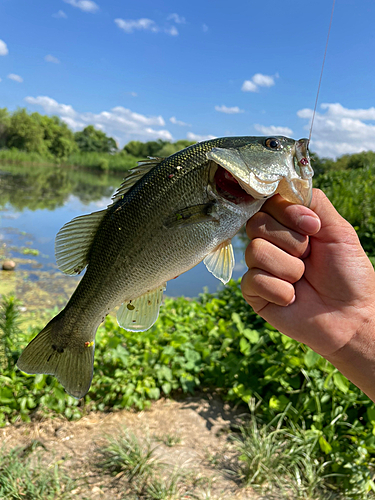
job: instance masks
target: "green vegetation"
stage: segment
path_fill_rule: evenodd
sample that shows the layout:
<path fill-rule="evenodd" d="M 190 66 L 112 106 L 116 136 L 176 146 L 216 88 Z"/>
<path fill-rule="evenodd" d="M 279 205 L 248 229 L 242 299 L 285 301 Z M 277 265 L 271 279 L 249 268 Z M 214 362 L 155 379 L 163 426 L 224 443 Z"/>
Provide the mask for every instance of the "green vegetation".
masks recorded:
<path fill-rule="evenodd" d="M 69 129 L 68 125 L 56 116 L 49 117 L 35 112 L 30 114 L 24 109 L 20 109 L 10 114 L 6 108 L 0 108 L 0 162 L 4 163 L 28 165 L 64 165 L 94 168 L 104 172 L 117 170 L 123 171 L 136 166 L 138 160 L 147 158 L 149 156 L 168 156 L 194 143 L 186 140 L 180 140 L 173 144 L 162 140 L 146 142 L 132 141 L 127 144 L 122 151 L 119 151 L 115 140 L 90 124 L 81 131 L 74 133 Z"/>
<path fill-rule="evenodd" d="M 177 390 L 191 393 L 197 388 L 218 391 L 224 397 L 236 403 L 248 404 L 257 401 L 255 413 L 259 427 L 268 426 L 267 433 L 277 429 L 275 422 L 282 413 L 283 422 L 275 437 L 279 434 L 281 442 L 293 435 L 294 446 L 303 441 L 308 458 L 314 466 L 314 473 L 324 476 L 317 482 L 317 488 L 325 487 L 333 491 L 345 492 L 346 498 L 364 498 L 374 487 L 372 480 L 375 464 L 375 405 L 331 365 L 308 348 L 282 335 L 258 317 L 243 301 L 238 283 L 233 282 L 216 295 L 205 294 L 197 301 L 167 299 L 159 320 L 151 330 L 134 335 L 119 328 L 109 316 L 98 332 L 93 384 L 84 401 L 78 401 L 67 395 L 55 379 L 45 375 L 27 376 L 14 369 L 14 362 L 27 340 L 37 332 L 42 325 L 32 328 L 27 335 L 11 329 L 16 320 L 14 299 L 4 299 L 2 307 L 2 342 L 7 345 L 2 364 L 5 368 L 0 376 L 0 415 L 2 423 L 28 419 L 37 411 L 44 413 L 60 413 L 73 420 L 92 410 L 106 411 L 129 407 L 144 408 L 153 400 Z M 244 454 L 243 480 L 248 483 L 254 474 L 246 471 L 246 463 L 254 459 Z M 295 459 L 294 475 L 303 473 L 298 453 Z M 304 489 L 311 488 L 311 480 L 303 479 Z"/>
<path fill-rule="evenodd" d="M 238 450 L 239 464 L 234 472 L 244 485 L 258 486 L 264 491 L 278 491 L 298 498 L 355 499 L 375 498 L 375 404 L 325 360 L 306 347 L 282 335 L 253 312 L 243 300 L 238 283 L 233 282 L 215 295 L 204 293 L 197 301 L 166 299 L 159 319 L 152 329 L 135 335 L 120 329 L 111 317 L 107 317 L 97 334 L 94 377 L 91 389 L 83 401 L 77 401 L 66 394 L 54 378 L 42 375 L 28 376 L 15 369 L 15 363 L 23 347 L 45 325 L 37 323 L 23 332 L 18 301 L 12 297 L 3 298 L 0 313 L 0 425 L 29 420 L 36 414 L 59 414 L 74 420 L 93 410 L 110 411 L 122 408 L 147 408 L 152 400 L 178 392 L 191 393 L 198 389 L 217 393 L 233 403 L 251 406 L 251 419 L 234 440 Z M 117 161 L 135 161 L 136 156 L 169 154 L 169 148 L 186 146 L 180 142 L 173 145 L 158 140 L 144 144 L 133 141 L 121 152 L 114 154 L 102 152 L 74 152 L 68 157 L 77 159 L 72 163 L 79 166 L 84 161 L 98 167 L 98 158 L 105 160 L 98 175 L 56 167 L 47 171 L 42 168 L 26 169 L 14 164 L 7 169 L 14 175 L 2 177 L 1 194 L 2 205 L 9 202 L 18 208 L 54 208 L 72 193 L 87 201 L 107 196 L 120 181 L 115 176 L 111 177 L 106 171 L 116 169 Z M 337 161 L 316 158 L 314 185 L 323 189 L 339 211 L 356 229 L 365 249 L 375 263 L 375 152 L 340 157 Z M 181 475 L 170 475 L 169 482 L 163 480 L 153 451 L 127 432 L 118 443 L 107 446 L 105 469 L 114 474 L 120 474 L 135 486 L 134 498 L 167 498 L 179 494 Z M 178 436 L 168 435 L 160 439 L 165 446 L 178 445 Z M 38 151 L 26 153 L 13 149 L 16 154 L 32 156 L 36 161 L 43 156 Z M 17 194 L 16 187 L 29 193 L 27 201 Z M 12 154 L 10 150 L 2 150 L 0 155 Z M 0 112 L 0 139 L 3 131 Z M 153 480 L 142 481 L 142 475 Z"/>
<path fill-rule="evenodd" d="M 106 470 L 111 474 L 116 476 L 120 475 L 126 475 L 127 480 L 134 483 L 139 493 L 146 488 L 150 481 L 161 466 L 161 461 L 155 457 L 155 448 L 151 446 L 150 440 L 145 440 L 142 444 L 134 434 L 126 429 L 123 429 L 116 438 L 110 438 L 108 444 L 100 450 L 101 457 L 98 463 L 99 468 Z"/>
<path fill-rule="evenodd" d="M 75 133 L 74 138 L 79 150 L 83 152 L 87 152 L 110 153 L 115 152 L 118 148 L 115 140 L 111 137 L 107 137 L 105 133 L 100 130 L 96 130 L 91 124 L 81 131 Z"/>
<path fill-rule="evenodd" d="M 186 491 L 187 487 L 192 484 L 184 470 L 178 469 L 171 470 L 155 453 L 156 449 L 147 438 L 141 441 L 133 433 L 124 427 L 115 439 L 110 437 L 107 445 L 99 450 L 100 458 L 98 465 L 101 472 L 108 473 L 126 482 L 129 487 L 123 499 L 133 498 L 129 496 L 130 491 L 134 494 L 134 498 L 140 498 L 144 500 L 171 500 L 181 498 L 182 490 Z"/>
<path fill-rule="evenodd" d="M 58 464 L 47 466 L 31 455 L 32 451 L 39 446 L 43 446 L 41 442 L 34 441 L 26 449 L 14 449 L 7 453 L 0 450 L 0 499 L 5 500 L 67 500 L 74 497 L 70 494 L 73 482 L 66 475 L 61 473 Z"/>
<path fill-rule="evenodd" d="M 315 186 L 323 190 L 342 216 L 350 222 L 355 228 L 363 246 L 370 255 L 375 255 L 375 153 L 369 152 L 356 155 L 351 155 L 358 161 L 358 165 L 364 165 L 340 170 L 329 170 L 317 177 L 315 181 Z M 367 159 L 372 159 L 372 163 L 366 163 Z M 336 161 L 340 163 L 341 158 Z"/>

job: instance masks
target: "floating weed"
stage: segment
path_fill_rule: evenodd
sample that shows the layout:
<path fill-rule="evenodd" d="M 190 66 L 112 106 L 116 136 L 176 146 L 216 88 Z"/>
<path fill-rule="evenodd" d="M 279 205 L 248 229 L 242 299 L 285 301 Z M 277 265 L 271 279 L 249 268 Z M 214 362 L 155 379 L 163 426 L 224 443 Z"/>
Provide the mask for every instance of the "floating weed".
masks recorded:
<path fill-rule="evenodd" d="M 5 453 L 4 449 L 0 450 L 0 500 L 67 500 L 72 498 L 71 492 L 73 488 L 73 481 L 60 471 L 58 464 L 53 464 L 47 467 L 39 461 L 38 456 L 32 456 L 29 449 L 14 449 Z"/>
<path fill-rule="evenodd" d="M 22 254 L 27 255 L 31 255 L 38 256 L 40 252 L 39 251 L 39 250 L 31 248 L 23 248 L 22 250 Z"/>

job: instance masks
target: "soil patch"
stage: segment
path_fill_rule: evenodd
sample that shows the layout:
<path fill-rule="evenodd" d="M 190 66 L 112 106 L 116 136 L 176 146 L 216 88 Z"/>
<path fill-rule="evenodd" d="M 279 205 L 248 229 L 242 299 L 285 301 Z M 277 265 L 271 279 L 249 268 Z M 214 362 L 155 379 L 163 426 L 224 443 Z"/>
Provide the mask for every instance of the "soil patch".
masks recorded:
<path fill-rule="evenodd" d="M 184 493 L 180 498 L 243 499 L 260 499 L 252 490 L 242 488 L 235 473 L 238 462 L 237 454 L 232 442 L 228 438 L 231 430 L 242 422 L 241 411 L 233 408 L 216 397 L 207 399 L 207 395 L 203 397 L 190 397 L 180 401 L 162 399 L 152 404 L 150 410 L 138 412 L 125 410 L 113 413 L 92 413 L 78 421 L 70 422 L 62 418 L 47 419 L 26 424 L 22 423 L 0 429 L 0 439 L 7 450 L 17 447 L 27 448 L 33 445 L 47 466 L 59 462 L 65 473 L 76 482 L 74 493 L 76 498 L 97 500 L 106 497 L 113 499 L 138 498 L 131 495 L 128 484 L 103 473 L 96 465 L 99 456 L 98 449 L 106 445 L 108 436 L 117 437 L 124 428 L 131 430 L 142 441 L 150 440 L 157 456 L 173 470 L 180 470 L 189 476 L 193 496 Z"/>

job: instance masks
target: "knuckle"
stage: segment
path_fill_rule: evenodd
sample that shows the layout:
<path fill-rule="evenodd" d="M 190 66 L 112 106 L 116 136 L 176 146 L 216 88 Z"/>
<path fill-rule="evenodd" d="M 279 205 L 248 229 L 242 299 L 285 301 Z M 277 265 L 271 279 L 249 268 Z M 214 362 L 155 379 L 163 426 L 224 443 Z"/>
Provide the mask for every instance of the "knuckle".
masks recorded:
<path fill-rule="evenodd" d="M 270 216 L 267 214 L 263 212 L 258 212 L 255 214 L 249 219 L 246 225 L 246 230 L 248 237 L 252 239 L 253 238 L 260 234 L 264 234 L 264 230 L 268 220 Z"/>
<path fill-rule="evenodd" d="M 266 253 L 267 242 L 260 238 L 256 238 L 251 240 L 247 247 L 245 251 L 245 260 L 249 268 L 254 267 L 258 267 L 264 262 L 264 258 Z"/>

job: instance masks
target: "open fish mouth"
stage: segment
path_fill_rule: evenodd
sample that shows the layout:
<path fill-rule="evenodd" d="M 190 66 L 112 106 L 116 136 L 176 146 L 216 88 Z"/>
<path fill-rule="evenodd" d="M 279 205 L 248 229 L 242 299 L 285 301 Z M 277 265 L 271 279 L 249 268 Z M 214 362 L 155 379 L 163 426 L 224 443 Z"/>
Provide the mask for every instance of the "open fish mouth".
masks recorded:
<path fill-rule="evenodd" d="M 254 154 L 249 154 L 246 148 L 232 149 L 213 148 L 207 155 L 209 159 L 213 160 L 218 166 L 214 176 L 216 190 L 220 196 L 235 204 L 248 203 L 255 199 L 266 199 L 278 193 L 289 202 L 309 206 L 312 198 L 312 181 L 313 171 L 310 164 L 307 139 L 301 139 L 286 147 L 284 151 L 259 151 L 260 161 L 254 162 Z M 266 138 L 265 143 L 273 140 L 279 142 L 285 138 Z M 262 161 L 264 155 L 268 156 Z"/>
<path fill-rule="evenodd" d="M 241 185 L 239 180 L 234 176 L 230 172 L 219 165 L 218 164 L 215 174 L 214 178 L 216 190 L 217 194 L 223 198 L 235 204 L 247 203 L 252 202 L 255 198 L 252 194 L 248 193 Z"/>

